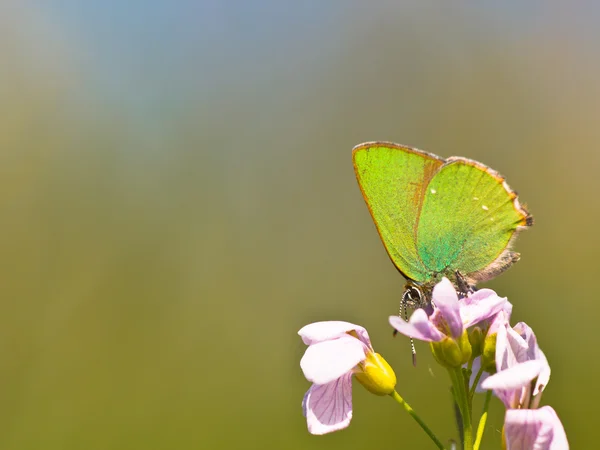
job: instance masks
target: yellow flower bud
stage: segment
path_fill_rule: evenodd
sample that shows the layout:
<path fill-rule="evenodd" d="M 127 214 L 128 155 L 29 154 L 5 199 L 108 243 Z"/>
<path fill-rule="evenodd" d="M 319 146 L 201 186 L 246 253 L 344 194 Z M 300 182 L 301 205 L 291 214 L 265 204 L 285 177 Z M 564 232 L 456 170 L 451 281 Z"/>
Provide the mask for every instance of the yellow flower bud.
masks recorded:
<path fill-rule="evenodd" d="M 457 341 L 461 351 L 462 356 L 461 365 L 465 364 L 471 359 L 472 353 L 472 347 L 469 340 L 467 331 L 465 330 L 462 335 Z"/>
<path fill-rule="evenodd" d="M 393 369 L 381 355 L 377 353 L 369 352 L 366 359 L 356 367 L 355 375 L 356 379 L 371 393 L 382 396 L 391 394 L 395 388 L 397 379 Z"/>
<path fill-rule="evenodd" d="M 471 345 L 472 349 L 472 353 L 471 358 L 473 359 L 481 355 L 483 351 L 484 338 L 485 338 L 483 331 L 479 326 L 475 326 L 469 335 L 469 341 Z"/>
<path fill-rule="evenodd" d="M 467 332 L 465 330 L 460 338 L 456 340 L 446 336 L 442 341 L 429 343 L 436 361 L 445 367 L 450 368 L 457 368 L 469 361 L 472 351 Z"/>
<path fill-rule="evenodd" d="M 481 366 L 483 369 L 485 371 L 492 374 L 496 372 L 496 361 L 495 363 L 496 345 L 497 333 L 495 333 L 490 336 L 486 336 L 483 344 L 483 348 L 481 360 Z"/>

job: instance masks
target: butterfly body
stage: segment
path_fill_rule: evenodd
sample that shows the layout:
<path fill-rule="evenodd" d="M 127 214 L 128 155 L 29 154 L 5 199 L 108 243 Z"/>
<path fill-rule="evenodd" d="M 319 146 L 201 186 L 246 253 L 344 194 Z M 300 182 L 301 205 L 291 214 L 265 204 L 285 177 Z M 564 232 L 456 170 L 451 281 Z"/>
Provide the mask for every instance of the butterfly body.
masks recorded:
<path fill-rule="evenodd" d="M 515 238 L 520 231 L 532 225 L 532 218 L 518 200 L 517 195 L 497 172 L 476 161 L 460 157 L 442 158 L 436 155 L 413 148 L 387 142 L 368 142 L 353 148 L 353 159 L 356 176 L 363 195 L 382 241 L 392 262 L 407 280 L 404 297 L 406 304 L 418 307 L 430 304 L 432 288 L 444 277 L 450 279 L 460 292 L 468 293 L 478 283 L 495 277 L 519 259 L 519 254 L 511 250 Z"/>

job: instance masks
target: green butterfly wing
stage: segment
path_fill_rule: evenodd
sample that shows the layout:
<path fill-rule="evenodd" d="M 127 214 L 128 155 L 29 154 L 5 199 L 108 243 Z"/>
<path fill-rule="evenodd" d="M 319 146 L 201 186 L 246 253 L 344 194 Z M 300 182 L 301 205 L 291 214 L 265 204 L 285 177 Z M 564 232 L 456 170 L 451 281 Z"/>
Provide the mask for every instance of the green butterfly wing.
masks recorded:
<path fill-rule="evenodd" d="M 418 281 L 427 281 L 430 277 L 430 272 L 419 256 L 416 241 L 417 229 L 423 201 L 427 191 L 427 186 L 434 175 L 443 164 L 444 160 L 434 155 L 419 150 L 391 143 L 373 142 L 359 145 L 353 149 L 353 159 L 355 171 L 359 185 L 383 243 L 393 263 L 405 277 Z"/>
<path fill-rule="evenodd" d="M 519 255 L 510 250 L 510 245 L 517 231 L 532 224 L 532 219 L 524 208 L 520 206 L 516 195 L 499 174 L 482 164 L 465 158 L 451 157 L 432 178 L 428 185 L 422 208 L 417 235 L 417 246 L 419 255 L 425 266 L 436 274 L 451 276 L 458 270 L 472 283 L 488 280 L 499 274 L 517 260 Z"/>
<path fill-rule="evenodd" d="M 385 142 L 368 142 L 355 147 L 353 151 L 354 166 L 358 182 L 382 241 L 393 263 L 406 278 L 422 283 L 438 281 L 444 275 L 454 280 L 457 269 L 472 284 L 493 278 L 518 259 L 518 254 L 511 251 L 510 246 L 518 231 L 532 224 L 532 218 L 519 203 L 516 194 L 510 189 L 501 176 L 483 164 L 456 156 L 445 160 L 435 155 L 412 148 Z"/>

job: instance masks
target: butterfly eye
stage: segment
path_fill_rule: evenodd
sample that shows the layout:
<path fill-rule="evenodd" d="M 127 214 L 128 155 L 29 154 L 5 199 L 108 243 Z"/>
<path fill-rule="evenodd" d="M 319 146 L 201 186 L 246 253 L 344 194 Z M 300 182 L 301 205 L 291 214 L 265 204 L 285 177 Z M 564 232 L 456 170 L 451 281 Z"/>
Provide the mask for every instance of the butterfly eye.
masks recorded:
<path fill-rule="evenodd" d="M 421 291 L 417 287 L 413 286 L 407 286 L 402 298 L 402 302 L 407 306 L 414 308 L 419 307 L 422 301 L 423 297 Z"/>

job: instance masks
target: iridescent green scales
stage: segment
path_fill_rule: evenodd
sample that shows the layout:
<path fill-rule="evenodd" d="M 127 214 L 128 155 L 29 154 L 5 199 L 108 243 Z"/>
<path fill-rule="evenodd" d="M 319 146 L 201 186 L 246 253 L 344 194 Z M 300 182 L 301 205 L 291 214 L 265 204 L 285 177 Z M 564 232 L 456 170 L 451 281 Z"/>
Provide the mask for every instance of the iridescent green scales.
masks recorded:
<path fill-rule="evenodd" d="M 532 218 L 519 203 L 516 195 L 498 173 L 478 162 L 460 157 L 451 157 L 445 160 L 435 155 L 412 148 L 385 142 L 368 142 L 355 147 L 353 151 L 354 166 L 358 182 L 384 245 L 394 265 L 409 281 L 408 287 L 416 287 L 428 298 L 432 287 L 445 275 L 456 284 L 467 282 L 471 287 L 478 282 L 491 279 L 506 269 L 520 257 L 511 250 L 511 245 L 518 232 L 532 224 Z"/>

